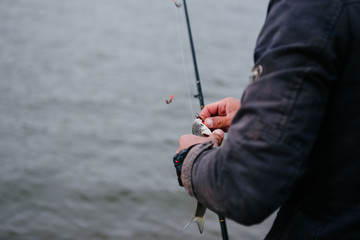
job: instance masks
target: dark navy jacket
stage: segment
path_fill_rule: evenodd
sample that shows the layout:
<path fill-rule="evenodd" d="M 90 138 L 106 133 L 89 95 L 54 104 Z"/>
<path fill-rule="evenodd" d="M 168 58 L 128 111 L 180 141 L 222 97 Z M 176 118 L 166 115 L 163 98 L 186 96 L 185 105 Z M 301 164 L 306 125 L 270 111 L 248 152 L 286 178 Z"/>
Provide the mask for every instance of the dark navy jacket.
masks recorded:
<path fill-rule="evenodd" d="M 259 36 L 255 51 L 255 66 L 261 65 L 263 70 L 261 76 L 247 87 L 241 99 L 242 106 L 233 121 L 226 139 L 220 149 L 203 145 L 195 147 L 188 155 L 184 163 L 185 169 L 190 175 L 190 179 L 182 179 L 191 183 L 184 187 L 188 192 L 209 208 L 229 218 L 246 225 L 259 223 L 280 207 L 276 220 L 266 239 L 289 239 L 296 240 L 317 239 L 356 240 L 360 239 L 360 0 L 274 0 L 270 2 L 265 24 Z"/>

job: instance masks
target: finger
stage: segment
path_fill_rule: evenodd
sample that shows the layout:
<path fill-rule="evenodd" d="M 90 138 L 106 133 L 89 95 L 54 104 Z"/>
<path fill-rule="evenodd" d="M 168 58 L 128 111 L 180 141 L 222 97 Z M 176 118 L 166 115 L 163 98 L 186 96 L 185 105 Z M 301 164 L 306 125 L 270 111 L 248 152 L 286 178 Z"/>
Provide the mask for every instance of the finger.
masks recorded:
<path fill-rule="evenodd" d="M 213 141 L 215 146 L 220 146 L 223 140 L 224 136 L 224 132 L 220 129 L 215 129 L 217 130 L 214 130 L 212 134 L 211 134 L 209 138 Z"/>
<path fill-rule="evenodd" d="M 231 118 L 228 116 L 224 117 L 214 117 L 206 118 L 204 122 L 207 127 L 211 129 L 225 129 L 229 127 L 231 123 Z"/>
<path fill-rule="evenodd" d="M 207 118 L 216 115 L 214 116 L 220 115 L 219 112 L 220 101 L 219 101 L 206 105 L 200 113 L 199 115 L 202 120 L 205 120 Z"/>
<path fill-rule="evenodd" d="M 190 134 L 186 134 L 188 135 L 182 135 L 179 139 L 179 146 L 177 152 L 177 153 L 183 149 L 185 149 L 193 145 L 198 143 L 202 143 L 210 140 L 204 137 L 197 136 Z"/>

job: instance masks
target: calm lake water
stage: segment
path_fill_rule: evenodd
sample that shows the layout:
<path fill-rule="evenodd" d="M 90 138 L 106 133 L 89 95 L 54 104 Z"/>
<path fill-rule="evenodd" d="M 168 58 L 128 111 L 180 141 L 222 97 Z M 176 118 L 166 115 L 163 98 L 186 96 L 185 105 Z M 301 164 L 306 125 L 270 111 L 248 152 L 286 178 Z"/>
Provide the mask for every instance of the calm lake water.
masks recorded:
<path fill-rule="evenodd" d="M 190 133 L 194 112 L 199 112 L 198 101 L 190 96 L 196 94 L 193 68 L 182 7 L 177 9 L 171 0 L 154 1 L 142 0 L 65 0 L 59 1 L 37 0 L 0 0 L 0 7 L 0 239 L 41 240 L 78 240 L 119 239 L 143 240 L 222 239 L 216 214 L 207 212 L 204 233 L 200 235 L 194 224 L 184 232 L 179 232 L 193 215 L 197 203 L 178 186 L 172 161 L 179 135 Z M 188 4 L 203 90 L 206 104 L 229 96 L 240 98 L 247 83 L 252 64 L 252 55 L 257 35 L 264 21 L 267 5 L 267 0 L 215 1 L 188 0 Z M 245 227 L 228 220 L 229 239 L 253 240 L 263 239 L 273 220 L 272 216 L 261 225 Z M 164 103 L 174 93 L 174 100 L 169 106 Z"/>

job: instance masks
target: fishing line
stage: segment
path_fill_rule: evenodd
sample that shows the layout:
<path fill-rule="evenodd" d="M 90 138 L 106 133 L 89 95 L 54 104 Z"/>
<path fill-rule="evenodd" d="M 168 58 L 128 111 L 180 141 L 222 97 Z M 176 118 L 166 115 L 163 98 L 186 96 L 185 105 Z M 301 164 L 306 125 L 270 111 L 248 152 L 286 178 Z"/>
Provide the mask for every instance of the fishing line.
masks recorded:
<path fill-rule="evenodd" d="M 189 38 L 194 68 L 195 75 L 198 94 L 194 96 L 194 97 L 199 99 L 200 107 L 200 109 L 203 109 L 204 105 L 204 101 L 201 86 L 199 73 L 196 58 L 195 49 L 193 41 L 191 29 L 189 16 L 187 8 L 186 0 L 183 0 L 183 4 L 186 20 Z M 188 79 L 186 72 L 186 68 L 184 50 L 181 38 L 180 23 L 179 25 L 178 14 L 175 8 L 175 10 L 176 22 L 178 31 L 178 35 L 179 39 L 181 54 L 183 61 L 183 66 L 186 83 L 186 86 L 188 91 L 189 97 L 188 97 L 191 110 L 192 113 L 194 113 L 190 99 L 190 91 Z M 228 236 L 225 218 L 222 215 L 218 214 L 221 230 L 223 240 L 229 240 Z M 182 5 L 175 0 L 173 0 L 177 8 L 180 8 Z"/>
<path fill-rule="evenodd" d="M 182 39 L 183 37 L 181 33 L 181 29 L 179 21 L 179 15 L 178 11 L 179 7 L 175 8 L 174 9 L 174 10 L 176 18 L 176 24 L 178 39 L 180 50 L 181 57 L 182 61 L 182 65 L 184 74 L 185 83 L 188 95 L 188 103 L 190 107 L 191 113 L 191 120 L 193 120 L 195 112 L 194 111 L 191 100 L 191 96 L 190 85 L 188 75 L 186 69 L 186 61 L 184 52 L 185 52 Z"/>
<path fill-rule="evenodd" d="M 198 94 L 193 97 L 195 97 L 199 99 L 200 107 L 200 109 L 203 109 L 204 105 L 204 101 L 201 86 L 199 73 L 197 63 L 195 49 L 193 41 L 191 29 L 189 16 L 187 8 L 186 0 L 183 0 L 183 4 L 186 20 L 189 38 L 194 68 L 195 75 Z M 180 45 L 183 61 L 183 66 L 186 78 L 187 83 L 187 87 L 189 95 L 189 101 L 191 105 L 190 98 L 190 91 L 188 85 L 188 80 L 185 69 L 185 61 L 184 52 L 182 44 L 179 24 L 177 12 L 176 13 L 176 19 L 178 31 L 178 33 Z M 221 230 L 223 240 L 229 240 L 228 236 L 225 218 L 222 215 L 218 214 Z M 182 5 L 175 0 L 173 0 L 177 8 L 180 8 Z M 191 110 L 194 114 L 192 107 L 192 104 L 191 106 Z"/>

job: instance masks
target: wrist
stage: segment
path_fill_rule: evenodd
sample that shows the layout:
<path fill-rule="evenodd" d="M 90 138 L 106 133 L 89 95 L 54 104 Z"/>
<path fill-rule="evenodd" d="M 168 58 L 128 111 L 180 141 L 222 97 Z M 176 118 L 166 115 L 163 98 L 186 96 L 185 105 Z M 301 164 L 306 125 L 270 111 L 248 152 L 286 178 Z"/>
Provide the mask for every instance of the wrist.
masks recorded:
<path fill-rule="evenodd" d="M 183 163 L 187 155 L 193 147 L 197 145 L 198 144 L 195 144 L 186 149 L 182 149 L 181 151 L 174 155 L 173 159 L 173 163 L 176 170 L 176 173 L 178 178 L 178 182 L 180 186 L 184 186 L 183 185 L 181 178 L 181 172 Z"/>

